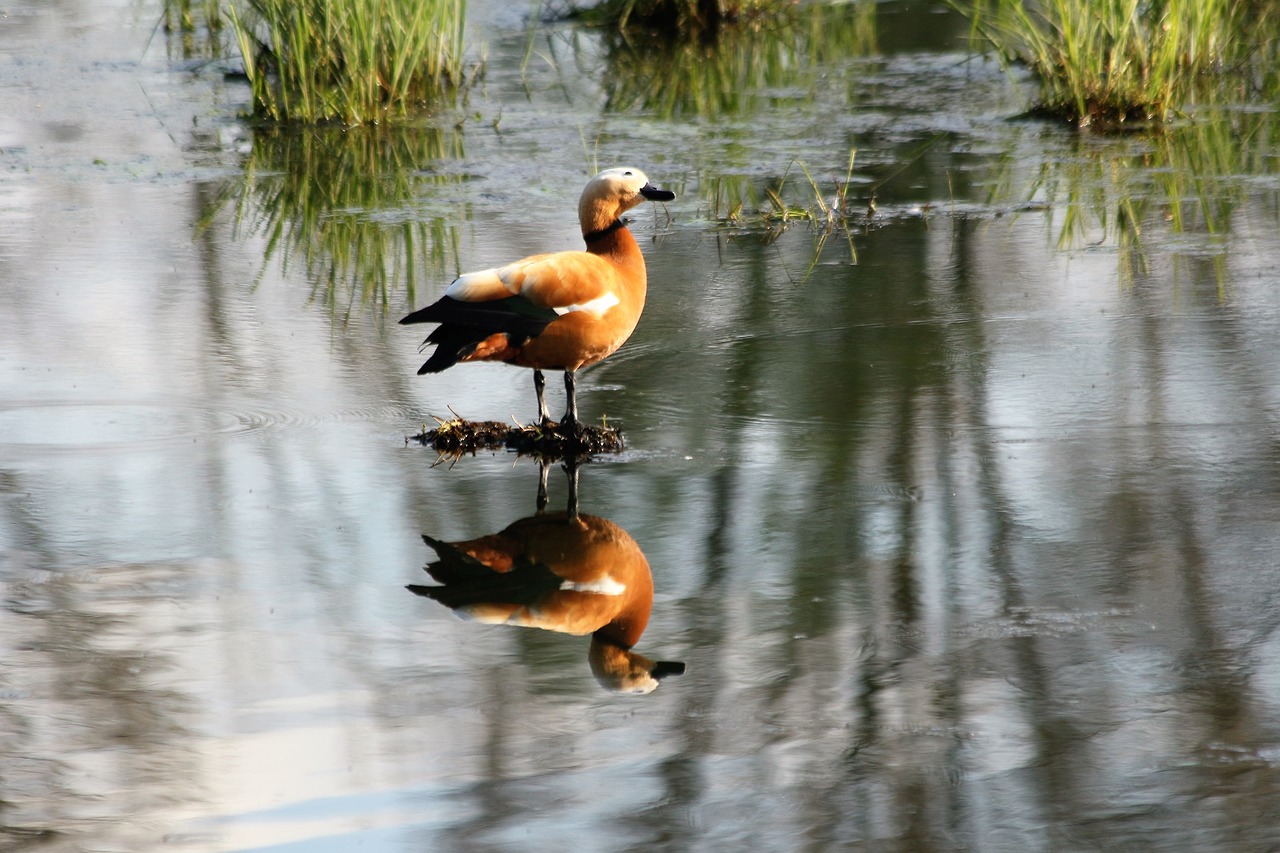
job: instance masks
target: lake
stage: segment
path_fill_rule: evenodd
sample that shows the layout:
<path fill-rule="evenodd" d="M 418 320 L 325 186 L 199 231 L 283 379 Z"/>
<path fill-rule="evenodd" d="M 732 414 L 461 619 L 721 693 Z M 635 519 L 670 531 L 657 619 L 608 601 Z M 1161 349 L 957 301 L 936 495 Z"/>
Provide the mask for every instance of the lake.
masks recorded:
<path fill-rule="evenodd" d="M 862 3 L 804 11 L 800 23 L 705 44 L 631 45 L 570 23 L 529 21 L 534 5 L 471 2 L 468 23 L 482 71 L 459 107 L 397 128 L 275 132 L 246 121 L 249 87 L 193 33 L 165 32 L 156 0 L 14 0 L 0 19 L 0 825 L 0 849 L 29 851 L 796 850 L 1263 850 L 1280 848 L 1280 129 L 1274 102 L 1201 110 L 1164 133 L 1092 134 L 1019 118 L 1033 94 L 1028 81 L 967 49 L 968 23 L 939 4 Z M 575 204 L 587 176 L 608 165 L 638 166 L 677 200 L 636 208 L 631 226 L 649 264 L 649 301 L 634 337 L 614 356 L 577 377 L 583 419 L 621 427 L 627 448 L 578 469 L 577 510 L 647 563 L 654 594 L 637 653 L 686 666 L 647 695 L 619 694 L 594 676 L 589 637 L 468 620 L 405 587 L 430 584 L 435 547 L 545 523 L 569 505 L 569 479 L 554 465 L 540 516 L 538 463 L 499 450 L 447 459 L 405 438 L 450 417 L 530 422 L 536 413 L 529 371 L 484 363 L 417 378 L 422 331 L 394 321 L 438 296 L 458 272 L 581 244 Z M 829 206 L 844 191 L 850 218 L 827 228 L 814 192 Z M 548 376 L 553 412 L 564 404 L 555 373 Z"/>

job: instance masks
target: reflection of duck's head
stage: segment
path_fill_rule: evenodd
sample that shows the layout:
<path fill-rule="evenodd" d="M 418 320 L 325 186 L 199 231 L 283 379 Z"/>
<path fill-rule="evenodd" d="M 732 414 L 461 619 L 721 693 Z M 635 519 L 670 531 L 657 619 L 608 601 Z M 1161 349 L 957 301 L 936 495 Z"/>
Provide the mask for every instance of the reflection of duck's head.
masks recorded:
<path fill-rule="evenodd" d="M 441 586 L 409 586 L 412 591 L 440 602 L 465 618 L 486 623 L 539 628 L 574 635 L 592 634 L 590 660 L 593 672 L 604 687 L 625 692 L 650 692 L 661 676 L 683 672 L 683 664 L 656 662 L 630 652 L 647 626 L 652 607 L 653 585 L 649 564 L 634 539 L 615 523 L 595 516 L 549 513 L 516 521 L 498 534 L 450 544 L 424 535 L 424 541 L 436 551 L 438 559 L 425 568 Z"/>
<path fill-rule="evenodd" d="M 601 686 L 614 692 L 634 694 L 647 694 L 656 689 L 660 680 L 669 675 L 679 675 L 685 672 L 685 664 L 681 662 L 655 661 L 633 651 L 603 640 L 598 636 L 593 636 L 589 654 L 589 661 L 593 675 Z"/>

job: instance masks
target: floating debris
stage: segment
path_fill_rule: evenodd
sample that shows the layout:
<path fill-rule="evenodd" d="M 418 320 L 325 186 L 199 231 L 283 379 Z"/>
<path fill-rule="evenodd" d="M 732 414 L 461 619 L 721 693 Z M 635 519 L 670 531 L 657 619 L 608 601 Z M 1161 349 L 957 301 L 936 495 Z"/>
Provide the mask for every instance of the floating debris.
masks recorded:
<path fill-rule="evenodd" d="M 616 427 L 563 423 L 516 424 L 510 425 L 495 421 L 469 421 L 456 416 L 447 420 L 436 419 L 438 426 L 407 437 L 405 443 L 414 442 L 451 455 L 472 454 L 480 450 L 512 450 L 521 455 L 532 455 L 550 459 L 575 458 L 605 453 L 620 453 L 624 446 L 620 430 Z"/>

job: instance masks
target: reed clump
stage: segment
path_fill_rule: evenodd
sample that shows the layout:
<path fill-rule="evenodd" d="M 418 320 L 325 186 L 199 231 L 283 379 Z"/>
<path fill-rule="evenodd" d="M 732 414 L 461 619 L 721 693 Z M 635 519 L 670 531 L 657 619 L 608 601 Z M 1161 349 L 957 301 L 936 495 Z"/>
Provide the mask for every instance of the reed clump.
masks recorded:
<path fill-rule="evenodd" d="M 465 0 L 239 0 L 228 5 L 228 14 L 253 93 L 255 115 L 265 119 L 308 123 L 339 122 L 348 125 L 374 123 L 445 101 L 464 84 L 464 42 Z"/>
<path fill-rule="evenodd" d="M 843 179 L 833 178 L 834 191 L 828 196 L 804 163 L 793 161 L 782 176 L 763 188 L 762 199 L 753 182 L 740 176 L 720 175 L 709 180 L 704 190 L 710 218 L 733 234 L 757 235 L 766 242 L 774 241 L 796 224 L 804 224 L 815 236 L 814 254 L 808 267 L 798 279 L 802 282 L 811 275 L 829 239 L 833 237 L 843 240 L 848 250 L 849 263 L 857 265 L 858 259 L 853 237 L 855 231 L 870 227 L 875 216 L 875 199 L 861 203 L 850 197 L 856 151 L 851 148 Z M 793 191 L 788 185 L 792 165 L 798 167 L 805 177 L 805 183 L 793 182 L 800 189 Z"/>
<path fill-rule="evenodd" d="M 1006 62 L 1024 64 L 1032 70 L 1040 86 L 1039 100 L 1032 113 L 1065 119 L 1082 126 L 1113 128 L 1130 122 L 1161 122 L 1191 98 L 1205 78 L 1247 67 L 1258 43 L 1247 22 L 1247 5 L 1233 0 L 1044 0 L 1038 4 L 1022 0 L 976 0 L 952 5 L 971 17 L 973 37 L 994 46 Z"/>
<path fill-rule="evenodd" d="M 793 160 L 783 175 L 764 188 L 762 199 L 751 181 L 734 176 L 717 175 L 708 182 L 705 193 L 711 218 L 723 225 L 742 227 L 759 226 L 771 231 L 781 232 L 793 223 L 805 223 L 821 233 L 850 232 L 863 223 L 867 215 L 867 207 L 860 207 L 848 196 L 852 184 L 856 150 L 851 148 L 842 180 L 838 178 L 833 179 L 834 192 L 828 197 L 803 162 Z M 797 199 L 788 187 L 792 165 L 803 173 L 805 180 Z"/>

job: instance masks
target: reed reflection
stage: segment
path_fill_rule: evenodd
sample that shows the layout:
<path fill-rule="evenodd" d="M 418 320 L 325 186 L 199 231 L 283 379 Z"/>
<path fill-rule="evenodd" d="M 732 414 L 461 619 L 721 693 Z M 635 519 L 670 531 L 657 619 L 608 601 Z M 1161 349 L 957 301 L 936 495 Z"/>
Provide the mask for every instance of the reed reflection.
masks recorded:
<path fill-rule="evenodd" d="M 662 677 L 683 674 L 685 666 L 682 662 L 656 661 L 633 650 L 649 622 L 653 600 L 653 582 L 649 564 L 635 540 L 614 522 L 578 511 L 578 462 L 565 462 L 569 485 L 568 505 L 565 512 L 546 512 L 549 462 L 541 461 L 536 514 L 516 521 L 498 533 L 458 542 L 444 542 L 424 533 L 422 538 L 438 556 L 424 568 L 438 586 L 408 585 L 408 590 L 447 606 L 464 619 L 485 623 L 535 628 L 591 638 L 588 654 L 590 669 L 600 685 L 614 692 L 644 694 L 654 691 Z"/>
<path fill-rule="evenodd" d="M 229 209 L 236 238 L 257 235 L 266 241 L 262 272 L 274 258 L 287 268 L 290 261 L 302 260 L 307 280 L 313 282 L 312 297 L 344 315 L 363 305 L 384 307 L 414 300 L 417 284 L 424 276 L 441 274 L 458 252 L 457 221 L 466 218 L 455 207 L 446 212 L 423 209 L 423 190 L 461 182 L 464 176 L 429 172 L 430 164 L 463 157 L 462 136 L 454 131 L 432 126 L 372 127 L 260 128 L 255 131 L 242 176 L 224 185 L 204 219 L 205 223 Z"/>
<path fill-rule="evenodd" d="M 1275 191 L 1258 191 L 1277 174 L 1275 147 L 1280 134 L 1280 118 L 1274 110 L 1242 110 L 1227 96 L 1208 94 L 1183 121 L 1159 132 L 1070 139 L 1054 156 L 1044 157 L 1034 170 L 1027 172 L 1024 157 L 1007 156 L 991 184 L 988 203 L 1000 206 L 1019 203 L 1031 210 L 1044 209 L 1057 238 L 1057 248 L 1066 251 L 1106 245 L 1115 245 L 1120 281 L 1127 285 L 1147 275 L 1153 262 L 1166 253 L 1173 259 L 1175 274 L 1194 270 L 1209 261 L 1220 295 L 1225 296 L 1228 285 L 1228 234 L 1241 227 L 1275 219 Z M 1270 81 L 1267 98 L 1274 103 L 1280 96 L 1279 76 Z"/>
<path fill-rule="evenodd" d="M 876 3 L 858 3 L 835 6 L 814 5 L 778 16 L 765 16 L 709 29 L 689 29 L 662 43 L 631 40 L 625 33 L 611 32 L 606 37 L 605 108 L 614 112 L 647 111 L 666 119 L 696 117 L 707 119 L 748 116 L 788 102 L 812 99 L 816 90 L 825 84 L 829 61 L 873 54 L 876 46 Z"/>

